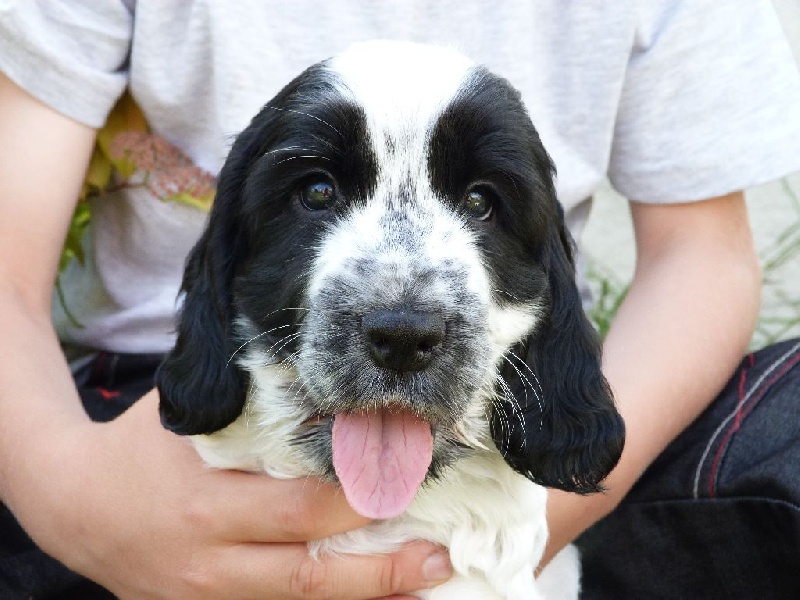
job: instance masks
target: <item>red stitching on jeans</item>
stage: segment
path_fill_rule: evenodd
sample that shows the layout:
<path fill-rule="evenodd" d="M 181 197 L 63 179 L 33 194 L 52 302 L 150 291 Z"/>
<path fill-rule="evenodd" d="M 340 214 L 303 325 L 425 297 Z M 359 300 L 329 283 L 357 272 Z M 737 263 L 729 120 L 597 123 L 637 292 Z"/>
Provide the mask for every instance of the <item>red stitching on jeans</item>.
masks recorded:
<path fill-rule="evenodd" d="M 96 387 L 97 390 L 103 398 L 105 400 L 110 400 L 117 397 L 121 395 L 120 391 L 113 390 L 109 390 L 105 388 L 101 387 Z"/>
<path fill-rule="evenodd" d="M 738 400 L 736 414 L 734 419 L 733 428 L 734 431 L 738 430 L 742 419 L 742 408 L 745 396 L 745 388 L 747 369 L 743 369 L 741 372 L 738 391 Z"/>
<path fill-rule="evenodd" d="M 708 493 L 710 498 L 715 497 L 714 483 L 716 479 L 716 473 L 721 462 L 722 456 L 729 440 L 733 433 L 738 430 L 742 419 L 742 412 L 745 395 L 745 387 L 748 367 L 744 367 L 741 372 L 739 380 L 737 404 L 733 425 L 727 430 L 722 440 L 712 463 L 709 481 Z"/>
<path fill-rule="evenodd" d="M 758 395 L 749 403 L 747 408 L 742 415 L 742 419 L 746 418 L 749 415 L 766 392 L 773 384 L 790 370 L 800 361 L 800 353 L 798 353 L 785 364 L 770 380 L 762 389 Z"/>
<path fill-rule="evenodd" d="M 800 352 L 784 364 L 761 388 L 758 393 L 753 396 L 745 409 L 742 403 L 744 396 L 744 380 L 747 369 L 743 369 L 740 379 L 738 404 L 734 421 L 727 431 L 721 442 L 711 467 L 708 490 L 710 499 L 715 497 L 715 484 L 718 471 L 726 448 L 734 433 L 739 429 L 742 422 L 753 410 L 773 384 L 789 371 L 796 363 L 800 362 Z M 753 358 L 750 364 L 754 364 Z"/>
<path fill-rule="evenodd" d="M 738 391 L 738 402 L 732 429 L 734 432 L 738 430 L 744 417 L 743 410 L 742 410 L 746 395 L 746 381 L 748 369 L 754 367 L 755 363 L 755 353 L 751 353 L 746 357 L 746 361 L 749 363 L 749 367 L 743 367 L 741 372 Z"/>

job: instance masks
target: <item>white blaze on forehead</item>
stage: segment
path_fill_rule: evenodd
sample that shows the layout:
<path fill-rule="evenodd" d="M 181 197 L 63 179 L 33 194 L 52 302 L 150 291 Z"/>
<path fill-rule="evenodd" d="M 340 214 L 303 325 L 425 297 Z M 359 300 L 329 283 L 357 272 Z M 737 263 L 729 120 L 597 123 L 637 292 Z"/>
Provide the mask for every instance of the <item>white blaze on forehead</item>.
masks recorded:
<path fill-rule="evenodd" d="M 418 131 L 425 131 L 426 127 L 455 96 L 471 69 L 475 66 L 473 62 L 452 48 L 394 41 L 374 41 L 356 44 L 329 61 L 329 68 L 336 73 L 357 102 L 364 107 L 368 118 L 382 129 L 390 129 L 406 126 L 415 126 Z"/>
<path fill-rule="evenodd" d="M 364 110 L 369 136 L 379 167 L 378 188 L 392 189 L 410 177 L 418 185 L 427 183 L 427 155 L 429 138 L 436 121 L 460 90 L 475 66 L 473 62 L 452 48 L 393 41 L 372 41 L 354 45 L 328 62 L 328 68 L 335 74 L 343 95 L 350 98 Z"/>

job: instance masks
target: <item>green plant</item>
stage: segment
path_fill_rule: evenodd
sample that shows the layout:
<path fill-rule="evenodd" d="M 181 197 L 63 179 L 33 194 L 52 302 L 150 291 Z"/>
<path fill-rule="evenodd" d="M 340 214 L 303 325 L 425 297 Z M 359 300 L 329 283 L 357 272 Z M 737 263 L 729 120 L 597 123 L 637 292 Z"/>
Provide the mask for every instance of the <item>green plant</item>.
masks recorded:
<path fill-rule="evenodd" d="M 592 292 L 593 303 L 587 313 L 590 320 L 595 326 L 601 338 L 605 337 L 615 316 L 627 293 L 630 284 L 625 282 L 610 269 L 601 264 L 598 260 L 588 257 L 587 261 L 586 278 Z"/>
<path fill-rule="evenodd" d="M 787 291 L 785 270 L 792 265 L 797 265 L 800 260 L 800 199 L 790 184 L 788 179 L 783 179 L 781 183 L 782 189 L 794 212 L 794 218 L 787 218 L 789 224 L 782 229 L 768 247 L 761 252 L 761 260 L 763 276 L 764 295 L 773 299 L 773 304 L 779 304 L 777 309 L 762 310 L 760 317 L 751 345 L 757 348 L 800 333 L 800 300 L 797 296 L 796 287 L 794 292 Z M 797 281 L 791 281 L 792 286 L 797 286 Z"/>

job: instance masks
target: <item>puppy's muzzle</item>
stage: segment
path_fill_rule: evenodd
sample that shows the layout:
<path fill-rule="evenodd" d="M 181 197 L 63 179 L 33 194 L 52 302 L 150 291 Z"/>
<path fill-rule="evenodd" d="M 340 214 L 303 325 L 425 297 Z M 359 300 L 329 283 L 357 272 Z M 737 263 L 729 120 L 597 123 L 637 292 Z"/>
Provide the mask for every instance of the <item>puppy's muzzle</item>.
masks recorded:
<path fill-rule="evenodd" d="M 397 372 L 411 372 L 425 370 L 435 356 L 437 349 L 445 339 L 446 329 L 444 318 L 440 312 L 429 312 L 400 309 L 377 309 L 366 314 L 362 319 L 362 329 L 366 338 L 371 358 L 377 366 Z"/>

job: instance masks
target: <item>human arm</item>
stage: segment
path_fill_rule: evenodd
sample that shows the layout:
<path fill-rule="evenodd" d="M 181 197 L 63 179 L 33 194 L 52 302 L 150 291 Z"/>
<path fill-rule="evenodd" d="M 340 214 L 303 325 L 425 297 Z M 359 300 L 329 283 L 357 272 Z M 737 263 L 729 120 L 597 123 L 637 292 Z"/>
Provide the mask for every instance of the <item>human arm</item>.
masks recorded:
<path fill-rule="evenodd" d="M 122 598 L 202 598 L 225 597 L 284 598 L 369 598 L 431 586 L 424 581 L 425 559 L 442 562 L 442 555 L 432 546 L 418 543 L 388 557 L 329 558 L 316 562 L 308 558 L 303 541 L 359 526 L 365 522 L 348 509 L 342 496 L 329 486 L 205 468 L 186 441 L 164 430 L 158 420 L 156 392 L 150 393 L 120 418 L 107 424 L 94 424 L 86 417 L 50 320 L 50 302 L 58 259 L 94 142 L 95 132 L 39 103 L 0 73 L 0 265 L 0 436 L 0 495 L 34 540 L 45 550 L 75 570 L 103 584 Z"/>
<path fill-rule="evenodd" d="M 582 497 L 552 490 L 548 497 L 548 519 L 552 533 L 543 562 L 616 507 L 650 463 L 717 395 L 742 357 L 755 327 L 760 295 L 760 274 L 742 192 L 693 203 L 661 204 L 630 203 L 636 241 L 636 266 L 631 285 L 604 343 L 603 367 L 626 425 L 626 444 L 620 463 L 605 481 L 606 493 Z"/>

